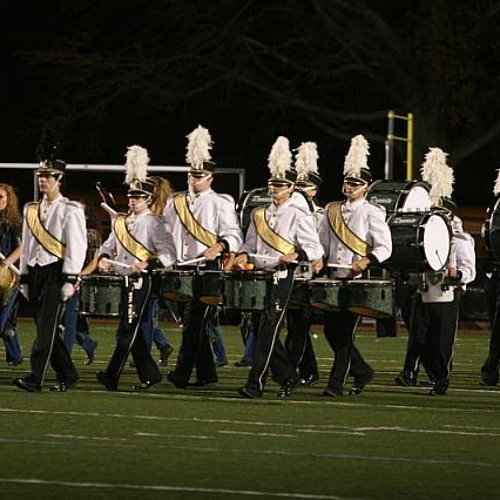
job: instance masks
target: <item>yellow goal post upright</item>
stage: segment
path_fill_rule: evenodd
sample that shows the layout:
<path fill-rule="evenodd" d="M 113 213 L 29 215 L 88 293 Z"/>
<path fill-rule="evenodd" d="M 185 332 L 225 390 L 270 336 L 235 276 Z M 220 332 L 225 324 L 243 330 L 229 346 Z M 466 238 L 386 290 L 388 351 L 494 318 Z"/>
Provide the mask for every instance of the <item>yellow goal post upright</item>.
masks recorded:
<path fill-rule="evenodd" d="M 414 124 L 414 117 L 413 113 L 408 113 L 405 115 L 400 115 L 391 110 L 387 113 L 388 123 L 387 137 L 385 143 L 385 158 L 384 175 L 387 180 L 393 179 L 394 174 L 393 163 L 393 157 L 395 141 L 400 141 L 406 143 L 406 180 L 410 181 L 413 180 L 413 146 Z M 406 122 L 406 137 L 395 135 L 395 124 L 396 120 L 400 120 Z"/>

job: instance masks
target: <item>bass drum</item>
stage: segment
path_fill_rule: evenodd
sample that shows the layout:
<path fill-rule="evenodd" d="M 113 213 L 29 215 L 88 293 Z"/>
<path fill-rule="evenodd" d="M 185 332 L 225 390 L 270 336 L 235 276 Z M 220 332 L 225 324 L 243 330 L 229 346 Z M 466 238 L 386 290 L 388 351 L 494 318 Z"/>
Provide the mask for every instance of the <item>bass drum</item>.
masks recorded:
<path fill-rule="evenodd" d="M 441 271 L 445 266 L 450 256 L 451 250 L 452 233 L 450 225 L 444 215 L 438 212 L 425 212 L 423 213 L 397 213 L 390 215 L 387 221 L 391 231 L 393 247 L 391 257 L 385 262 L 391 269 L 401 272 L 414 272 Z"/>
<path fill-rule="evenodd" d="M 397 212 L 421 212 L 431 210 L 432 203 L 429 192 L 430 188 L 427 183 L 419 181 L 376 180 L 371 186 L 367 194 L 367 199 L 372 202 L 381 205 L 386 209 L 387 215 Z"/>
<path fill-rule="evenodd" d="M 261 206 L 269 206 L 272 202 L 272 198 L 266 186 L 261 188 L 257 188 L 243 193 L 237 203 L 236 210 L 239 220 L 241 228 L 244 234 L 250 225 L 251 219 L 251 214 L 254 208 Z M 314 212 L 314 205 L 306 193 L 299 188 L 295 188 L 292 194 L 292 198 L 296 200 L 301 205 L 313 212 Z"/>
<path fill-rule="evenodd" d="M 500 261 L 500 197 L 498 197 L 488 209 L 484 226 L 484 237 L 486 250 L 493 261 L 499 263 Z"/>

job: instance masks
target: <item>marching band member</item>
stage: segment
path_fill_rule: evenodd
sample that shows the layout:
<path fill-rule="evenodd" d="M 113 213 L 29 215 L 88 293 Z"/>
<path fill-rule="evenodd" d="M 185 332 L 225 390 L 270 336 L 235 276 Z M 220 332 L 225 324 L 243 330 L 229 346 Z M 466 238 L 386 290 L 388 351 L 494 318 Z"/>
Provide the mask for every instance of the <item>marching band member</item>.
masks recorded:
<path fill-rule="evenodd" d="M 319 371 L 310 332 L 313 313 L 313 308 L 301 308 L 295 309 L 289 309 L 287 313 L 287 328 L 288 332 L 285 341 L 285 346 L 293 366 L 298 372 L 302 385 L 313 385 L 319 380 Z M 314 211 L 316 228 L 318 227 L 320 218 L 324 213 L 324 209 L 317 204 L 317 196 L 322 180 L 319 174 L 317 163 L 318 156 L 316 142 L 305 142 L 297 150 L 295 165 L 297 176 L 295 184 L 309 199 Z"/>
<path fill-rule="evenodd" d="M 177 258 L 179 262 L 201 259 L 207 263 L 207 267 L 216 268 L 216 260 L 222 255 L 238 251 L 242 241 L 242 234 L 237 218 L 234 200 L 230 195 L 216 193 L 212 188 L 215 165 L 211 160 L 210 150 L 213 145 L 208 129 L 199 126 L 189 134 L 186 159 L 190 167 L 188 174 L 188 191 L 179 192 L 169 199 L 164 213 L 168 232 L 172 234 L 176 248 Z M 181 347 L 179 352 L 175 369 L 167 375 L 168 380 L 179 388 L 186 388 L 189 384 L 193 368 L 196 367 L 196 381 L 191 385 L 200 386 L 216 383 L 218 379 L 207 328 L 208 307 L 195 297 L 183 307 L 183 326 Z"/>
<path fill-rule="evenodd" d="M 345 160 L 344 171 L 343 193 L 346 197 L 346 201 L 329 203 L 325 208 L 325 215 L 320 222 L 319 233 L 327 264 L 340 266 L 334 275 L 339 278 L 358 277 L 371 265 L 377 265 L 390 257 L 392 250 L 391 232 L 385 218 L 385 209 L 381 206 L 371 203 L 365 199 L 372 177 L 367 162 L 369 145 L 361 134 L 351 139 L 351 145 Z M 337 397 L 344 395 L 344 386 L 349 372 L 354 378 L 354 384 L 349 394 L 354 395 L 360 394 L 365 386 L 373 379 L 373 369 L 367 364 L 354 344 L 355 333 L 361 316 L 346 310 L 335 312 L 325 312 L 324 334 L 335 355 L 327 387 L 324 392 L 325 396 Z M 340 269 L 346 265 L 351 269 Z"/>
<path fill-rule="evenodd" d="M 493 262 L 493 267 L 487 275 L 488 279 L 486 288 L 487 302 L 487 307 L 491 330 L 489 346 L 487 358 L 481 367 L 480 376 L 481 374 L 481 385 L 488 386 L 496 386 L 499 380 L 500 360 L 500 269 L 497 263 Z M 495 196 L 495 204 L 500 194 L 500 170 L 499 170 L 495 181 L 493 192 Z"/>
<path fill-rule="evenodd" d="M 271 151 L 268 164 L 271 174 L 268 184 L 272 202 L 269 206 L 253 209 L 251 220 L 244 242 L 236 259 L 236 265 L 244 268 L 250 260 L 254 262 L 256 269 L 275 272 L 279 269 L 277 284 L 273 289 L 266 311 L 252 313 L 252 319 L 256 336 L 256 348 L 255 357 L 245 385 L 238 390 L 239 394 L 246 398 L 262 397 L 269 368 L 274 378 L 281 386 L 277 396 L 284 399 L 290 396 L 297 380 L 293 367 L 286 350 L 279 339 L 279 332 L 282 325 L 291 288 L 293 284 L 294 269 L 297 261 L 316 261 L 316 271 L 321 269 L 323 252 L 318 238 L 313 214 L 301 204 L 293 202 L 292 195 L 297 174 L 291 167 L 292 154 L 289 149 L 289 140 L 284 137 L 278 137 Z"/>
<path fill-rule="evenodd" d="M 84 263 L 87 248 L 86 225 L 83 206 L 62 196 L 61 191 L 61 183 L 67 164 L 61 160 L 50 157 L 42 162 L 36 172 L 40 192 L 43 196 L 42 201 L 29 203 L 25 207 L 22 234 L 22 246 L 20 262 L 21 280 L 21 290 L 30 302 L 36 326 L 36 335 L 31 354 L 31 373 L 23 378 L 16 378 L 13 382 L 17 387 L 30 392 L 41 392 L 49 362 L 56 373 L 58 383 L 50 390 L 64 393 L 78 381 L 78 375 L 60 334 L 60 324 L 65 304 L 75 293 L 75 286 Z"/>
<path fill-rule="evenodd" d="M 150 271 L 160 266 L 169 267 L 175 263 L 175 248 L 170 234 L 165 232 L 162 218 L 151 213 L 150 208 L 155 186 L 147 177 L 147 167 L 149 160 L 147 150 L 139 146 L 130 146 L 126 155 L 126 183 L 130 186 L 127 193 L 129 209 L 128 214 L 118 214 L 112 218 L 112 231 L 99 250 L 99 259 L 98 268 L 104 275 L 113 271 L 124 276 L 126 307 L 122 307 L 122 314 L 117 330 L 115 348 L 106 370 L 97 373 L 97 379 L 107 390 L 114 391 L 118 390 L 118 380 L 131 352 L 141 383 L 133 388 L 137 390 L 145 390 L 160 382 L 162 378 L 145 340 L 144 325 L 150 321 L 148 303 L 152 288 L 152 277 Z"/>
<path fill-rule="evenodd" d="M 418 364 L 422 361 L 432 379 L 433 386 L 429 395 L 446 395 L 451 377 L 453 350 L 458 328 L 460 297 L 465 291 L 466 285 L 474 280 L 476 275 L 474 239 L 463 230 L 461 219 L 455 215 L 456 205 L 451 199 L 454 178 L 452 169 L 446 163 L 447 154 L 439 148 L 430 148 L 421 169 L 422 179 L 431 185 L 430 195 L 435 209 L 440 210 L 450 223 L 452 234 L 450 256 L 442 271 L 422 273 L 418 291 L 413 300 L 407 351 L 403 371 L 395 381 L 400 385 L 415 385 L 418 372 Z"/>

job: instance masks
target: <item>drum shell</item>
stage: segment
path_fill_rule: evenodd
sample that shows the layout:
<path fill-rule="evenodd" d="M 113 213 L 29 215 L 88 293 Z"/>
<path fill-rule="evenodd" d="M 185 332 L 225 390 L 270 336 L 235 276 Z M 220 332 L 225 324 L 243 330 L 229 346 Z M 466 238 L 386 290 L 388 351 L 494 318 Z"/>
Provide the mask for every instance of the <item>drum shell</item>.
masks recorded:
<path fill-rule="evenodd" d="M 125 286 L 125 278 L 121 276 L 95 275 L 83 276 L 80 291 L 80 311 L 82 315 L 94 317 L 118 317 L 121 315 L 122 301 L 124 300 Z"/>
<path fill-rule="evenodd" d="M 162 297 L 175 302 L 190 302 L 194 296 L 194 292 L 195 270 L 164 270 L 159 273 L 160 277 L 159 292 Z"/>
<path fill-rule="evenodd" d="M 274 273 L 266 271 L 226 271 L 223 273 L 224 291 L 224 307 L 228 309 L 237 309 L 243 311 L 263 311 L 268 306 L 272 290 Z"/>
<path fill-rule="evenodd" d="M 384 263 L 388 268 L 401 272 L 429 272 L 442 270 L 446 265 L 451 253 L 451 246 L 452 234 L 450 225 L 444 215 L 439 212 L 429 211 L 430 212 L 395 213 L 388 218 L 387 222 L 391 231 L 392 245 L 392 254 Z"/>
<path fill-rule="evenodd" d="M 493 261 L 500 264 L 500 197 L 498 197 L 488 209 L 487 212 L 484 228 L 484 237 L 486 250 Z"/>
<path fill-rule="evenodd" d="M 318 278 L 309 281 L 308 285 L 309 291 L 309 301 L 311 306 L 315 309 L 326 311 L 338 311 L 342 308 L 341 297 L 341 290 L 343 287 L 343 281 L 325 278 Z"/>
<path fill-rule="evenodd" d="M 366 197 L 368 201 L 381 205 L 385 208 L 388 216 L 396 212 L 414 212 L 429 211 L 432 205 L 432 201 L 429 194 L 430 188 L 427 183 L 420 181 L 377 180 L 371 185 Z"/>
<path fill-rule="evenodd" d="M 203 303 L 213 306 L 220 306 L 224 304 L 224 271 L 214 270 L 201 270 L 196 277 L 195 284 L 195 295 Z"/>
<path fill-rule="evenodd" d="M 379 319 L 384 318 L 391 318 L 395 316 L 395 284 L 394 280 L 357 279 L 346 281 L 342 293 L 342 302 L 346 309 L 361 316 Z"/>

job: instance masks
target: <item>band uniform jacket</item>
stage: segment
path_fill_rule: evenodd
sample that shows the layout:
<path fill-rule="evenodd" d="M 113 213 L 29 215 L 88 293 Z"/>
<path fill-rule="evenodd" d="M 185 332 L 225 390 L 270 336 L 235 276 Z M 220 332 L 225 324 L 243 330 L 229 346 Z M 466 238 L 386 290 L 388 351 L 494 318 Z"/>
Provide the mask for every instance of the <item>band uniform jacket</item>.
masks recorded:
<path fill-rule="evenodd" d="M 323 250 L 320 243 L 315 223 L 315 215 L 304 205 L 299 205 L 291 198 L 280 205 L 270 204 L 265 210 L 265 219 L 272 230 L 291 243 L 295 245 L 297 250 L 302 249 L 310 261 L 321 259 L 323 255 Z M 252 211 L 251 223 L 240 251 L 256 255 L 255 257 L 250 256 L 250 260 L 254 261 L 257 269 L 271 270 L 275 268 L 282 253 L 268 245 L 257 233 L 253 216 L 258 207 Z"/>
<path fill-rule="evenodd" d="M 65 251 L 63 261 L 62 273 L 69 275 L 78 275 L 85 262 L 87 247 L 86 220 L 83 205 L 60 195 L 50 203 L 44 198 L 40 203 L 39 209 L 40 219 L 44 227 L 51 235 L 65 246 Z M 36 239 L 29 228 L 26 220 L 28 208 L 33 202 L 25 205 L 23 213 L 22 245 L 20 261 L 20 268 L 21 274 L 27 274 L 27 267 L 41 266 L 42 267 L 61 260 L 42 246 Z"/>
<path fill-rule="evenodd" d="M 356 236 L 367 243 L 372 248 L 370 254 L 381 263 L 389 258 L 392 252 L 392 240 L 390 228 L 386 222 L 385 208 L 362 198 L 354 202 L 346 201 L 341 205 L 342 215 L 347 225 Z M 331 204 L 329 203 L 325 208 L 325 213 L 319 221 L 319 236 L 325 252 L 326 264 L 333 264 L 352 265 L 356 260 L 360 260 L 362 256 L 356 253 L 338 239 L 331 228 L 327 214 Z M 336 277 L 348 277 L 351 271 L 340 269 L 335 272 Z"/>
<path fill-rule="evenodd" d="M 197 223 L 206 230 L 215 235 L 220 242 L 225 242 L 226 250 L 237 253 L 242 243 L 243 239 L 236 212 L 234 199 L 229 195 L 216 193 L 213 189 L 196 194 L 187 192 L 186 196 L 189 209 Z M 176 249 L 178 260 L 182 262 L 200 257 L 208 247 L 193 236 L 182 223 L 174 205 L 175 194 L 169 198 L 164 212 L 167 229 L 172 235 Z"/>
<path fill-rule="evenodd" d="M 165 268 L 174 265 L 176 259 L 175 252 L 175 247 L 171 235 L 165 231 L 165 226 L 162 218 L 151 213 L 149 209 L 139 214 L 129 214 L 126 218 L 126 223 L 128 231 L 132 237 L 145 247 L 159 260 Z M 131 265 L 140 261 L 137 257 L 128 252 L 120 242 L 113 230 L 107 239 L 101 246 L 99 250 L 99 255 L 108 255 L 112 259 L 127 265 Z M 116 266 L 115 271 L 118 274 L 124 275 L 130 272 L 126 267 Z"/>
<path fill-rule="evenodd" d="M 452 234 L 450 256 L 447 267 L 455 267 L 459 272 L 459 279 L 450 281 L 445 277 L 444 273 L 440 272 L 424 273 L 423 278 L 424 287 L 420 290 L 422 301 L 426 303 L 439 302 L 451 302 L 454 298 L 454 292 L 457 288 L 463 291 L 466 289 L 466 285 L 474 280 L 476 276 L 476 266 L 475 245 L 474 240 L 471 235 L 463 230 L 462 222 L 459 217 L 454 216 L 451 222 Z"/>

